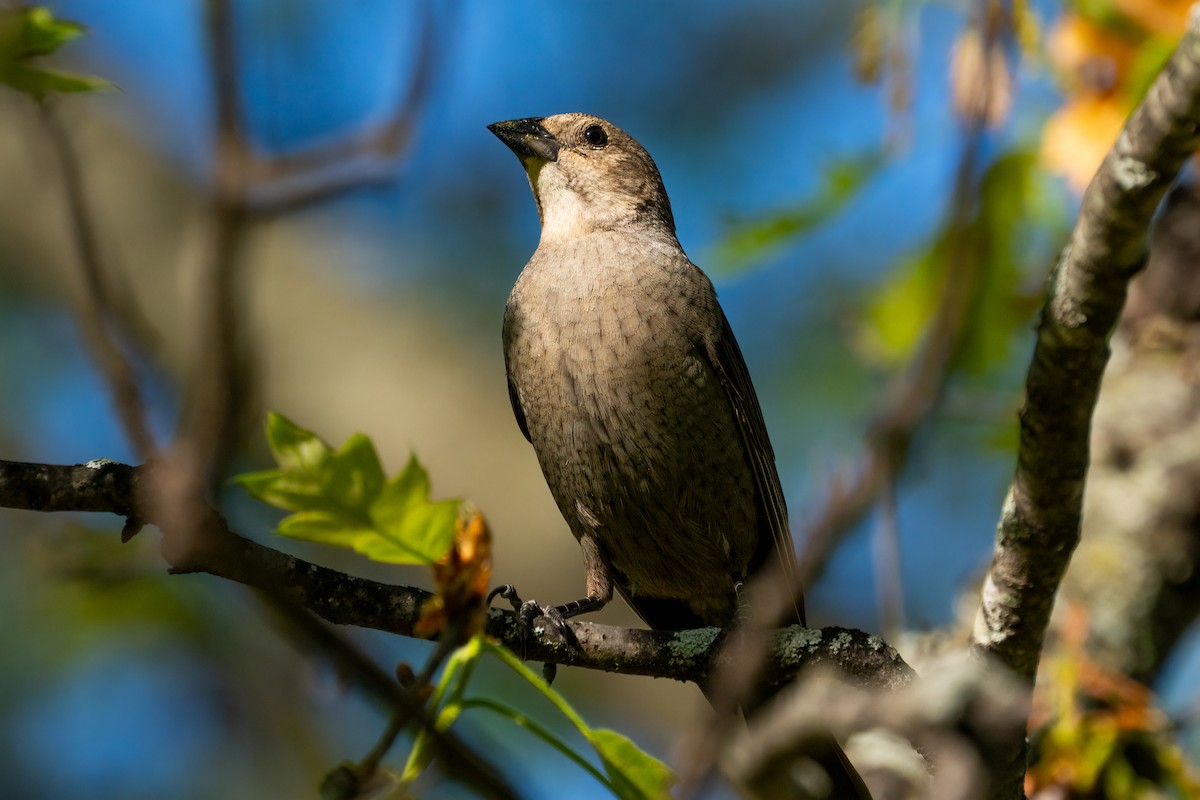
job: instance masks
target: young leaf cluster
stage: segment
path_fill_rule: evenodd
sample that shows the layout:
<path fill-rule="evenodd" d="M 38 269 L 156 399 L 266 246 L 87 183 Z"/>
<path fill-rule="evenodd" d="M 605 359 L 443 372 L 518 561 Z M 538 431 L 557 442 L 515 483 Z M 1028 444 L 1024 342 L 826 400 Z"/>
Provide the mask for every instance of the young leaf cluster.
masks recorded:
<path fill-rule="evenodd" d="M 60 47 L 82 35 L 86 28 L 78 23 L 55 18 L 49 10 L 42 6 L 0 12 L 0 82 L 39 99 L 54 93 L 95 91 L 112 87 L 111 83 L 98 77 L 68 72 L 36 65 L 36 59 L 54 54 Z"/>
<path fill-rule="evenodd" d="M 403 564 L 432 564 L 450 549 L 460 505 L 459 500 L 430 501 L 429 476 L 413 455 L 399 474 L 387 480 L 372 441 L 362 433 L 351 436 L 336 452 L 315 434 L 298 426 L 280 414 L 270 414 L 266 426 L 267 441 L 278 466 L 274 469 L 241 475 L 232 479 L 261 501 L 294 513 L 280 521 L 277 532 L 286 537 L 348 547 L 376 561 Z"/>

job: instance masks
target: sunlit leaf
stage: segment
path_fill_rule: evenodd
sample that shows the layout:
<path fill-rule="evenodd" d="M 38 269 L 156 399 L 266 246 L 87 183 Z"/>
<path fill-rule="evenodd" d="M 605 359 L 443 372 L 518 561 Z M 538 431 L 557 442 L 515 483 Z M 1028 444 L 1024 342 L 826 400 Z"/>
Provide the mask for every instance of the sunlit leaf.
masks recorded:
<path fill-rule="evenodd" d="M 901 365 L 911 358 L 921 340 L 921 335 L 931 321 L 938 302 L 939 290 L 945 278 L 943 269 L 945 262 L 946 236 L 938 238 L 929 250 L 900 264 L 875 291 L 867 309 L 857 340 L 858 351 L 872 362 L 893 367 Z"/>
<path fill-rule="evenodd" d="M 1188 13 L 1193 4 L 1193 0 L 1112 0 L 1114 6 L 1124 15 L 1141 28 L 1154 34 L 1177 40 L 1185 33 L 1187 25 Z"/>
<path fill-rule="evenodd" d="M 271 413 L 268 417 L 266 428 L 266 436 L 268 444 L 279 465 L 282 469 L 307 473 L 315 475 L 330 456 L 330 448 L 314 433 L 298 426 L 282 415 Z"/>
<path fill-rule="evenodd" d="M 431 563 L 439 558 L 450 548 L 454 535 L 454 528 L 460 505 L 458 500 L 429 502 L 430 485 L 427 473 L 413 456 L 400 474 L 387 483 L 370 507 L 370 516 L 381 536 L 381 541 L 371 543 L 369 551 L 364 553 L 378 560 L 405 563 L 415 563 L 404 553 L 412 553 L 422 563 Z"/>
<path fill-rule="evenodd" d="M 112 84 L 98 77 L 36 66 L 31 63 L 32 59 L 53 54 L 64 44 L 82 35 L 85 28 L 77 23 L 56 18 L 44 6 L 20 9 L 0 11 L 0 82 L 20 91 L 39 97 L 52 93 L 85 92 L 111 88 Z"/>
<path fill-rule="evenodd" d="M 1200 797 L 1200 783 L 1187 764 L 1168 717 L 1157 707 L 1154 695 L 1146 686 L 1090 660 L 1087 609 L 1068 603 L 1056 642 L 1046 655 L 1044 674 L 1034 698 L 1031 739 L 1033 755 L 1026 781 L 1027 794 L 1135 798 Z"/>
<path fill-rule="evenodd" d="M 674 772 L 662 762 L 639 749 L 629 738 L 609 729 L 594 729 L 587 733 L 587 738 L 600 757 L 610 779 L 617 788 L 619 797 L 632 797 L 653 799 L 669 797 L 668 790 L 676 780 Z"/>
<path fill-rule="evenodd" d="M 483 648 L 523 678 L 549 701 L 584 735 L 603 763 L 608 784 L 619 797 L 652 800 L 669 797 L 668 790 L 676 781 L 675 773 L 663 763 L 638 748 L 631 740 L 611 730 L 591 728 L 563 697 L 503 646 L 481 639 Z M 560 741 L 553 745 L 562 752 L 570 752 Z M 571 755 L 579 763 L 584 763 L 576 753 Z"/>
<path fill-rule="evenodd" d="M 44 95 L 54 93 L 74 93 L 95 91 L 110 88 L 112 84 L 104 79 L 54 70 L 29 68 L 17 65 L 8 70 L 0 69 L 0 81 L 19 91 L 35 95 Z"/>
<path fill-rule="evenodd" d="M 282 415 L 271 413 L 267 423 L 267 441 L 279 468 L 237 476 L 233 480 L 259 500 L 294 513 L 280 522 L 277 532 L 283 536 L 351 548 L 374 560 L 391 563 L 430 564 L 443 556 L 451 545 L 460 502 L 456 500 L 430 502 L 429 477 L 414 455 L 400 474 L 387 482 L 373 442 L 362 434 L 354 434 L 335 452 L 314 433 L 298 426 Z"/>
<path fill-rule="evenodd" d="M 1151 84 L 1166 64 L 1178 44 L 1178 40 L 1173 38 L 1155 37 L 1147 40 L 1138 48 L 1129 66 L 1128 73 L 1125 78 L 1125 99 L 1130 109 L 1144 98 Z"/>
<path fill-rule="evenodd" d="M 42 7 L 33 7 L 16 12 L 20 19 L 18 47 L 16 57 L 21 58 L 48 55 L 54 52 L 62 45 L 80 36 L 86 30 L 84 26 L 76 22 L 55 18 L 49 9 Z"/>
<path fill-rule="evenodd" d="M 1030 7 L 1029 0 L 1013 0 L 1011 12 L 1013 21 L 1013 27 L 1017 42 L 1025 53 L 1036 53 L 1041 37 L 1041 27 L 1037 16 Z"/>

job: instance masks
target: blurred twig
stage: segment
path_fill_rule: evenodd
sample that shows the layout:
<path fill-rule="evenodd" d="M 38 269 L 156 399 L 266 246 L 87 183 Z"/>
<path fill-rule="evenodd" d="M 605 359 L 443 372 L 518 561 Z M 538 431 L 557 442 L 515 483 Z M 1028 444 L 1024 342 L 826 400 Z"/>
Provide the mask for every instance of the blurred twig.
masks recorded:
<path fill-rule="evenodd" d="M 999 659 L 1032 685 L 1055 594 L 1079 538 L 1082 499 L 1089 458 L 1089 431 L 1100 382 L 1109 355 L 1108 340 L 1124 302 L 1129 281 L 1145 263 L 1147 229 L 1164 193 L 1200 144 L 1200 10 L 1193 9 L 1186 35 L 1138 108 L 1134 111 L 1083 198 L 1080 215 L 1070 241 L 1053 270 L 1027 379 L 1016 474 L 1002 510 L 991 568 L 985 582 L 974 634 L 974 647 Z M 1021 797 L 1025 764 L 1023 747 L 992 797 Z"/>
<path fill-rule="evenodd" d="M 512 800 L 520 796 L 496 768 L 451 732 L 438 729 L 427 709 L 419 686 L 406 688 L 388 675 L 348 640 L 319 621 L 293 599 L 281 597 L 277 591 L 269 591 L 264 598 L 303 643 L 333 662 L 369 694 L 391 709 L 388 728 L 397 732 L 411 721 L 415 721 L 429 734 L 438 754 L 454 767 L 451 777 L 468 785 L 482 797 Z"/>
<path fill-rule="evenodd" d="M 364 185 L 394 179 L 396 160 L 404 154 L 431 81 L 434 47 L 432 13 L 426 5 L 416 63 L 393 113 L 382 125 L 300 153 L 274 158 L 253 153 L 243 117 L 234 4 L 229 0 L 208 0 L 205 9 L 215 109 L 213 180 L 208 253 L 201 268 L 194 350 L 179 390 L 183 400 L 175 437 L 151 471 L 141 473 L 103 460 L 67 470 L 8 464 L 0 492 L 21 507 L 107 508 L 128 518 L 123 537 L 134 534 L 145 520 L 154 520 L 164 532 L 163 554 L 175 572 L 208 571 L 260 588 L 266 601 L 312 646 L 350 671 L 367 690 L 393 707 L 390 726 L 396 730 L 414 718 L 431 730 L 420 696 L 421 686 L 403 688 L 303 609 L 307 599 L 317 611 L 332 609 L 340 592 L 355 582 L 332 571 L 295 573 L 303 563 L 235 536 L 206 498 L 236 440 L 237 414 L 245 405 L 249 380 L 241 303 L 244 246 L 255 222 L 311 204 Z M 85 201 L 79 164 L 65 131 L 48 102 L 41 102 L 42 120 L 63 174 L 65 194 L 84 279 L 78 314 L 84 337 L 112 389 L 121 421 L 139 457 L 146 462 L 158 457 L 133 369 L 120 347 L 118 325 L 111 288 Z M 512 797 L 516 795 L 494 769 L 453 737 L 436 733 L 435 742 L 459 776 L 485 796 Z M 440 647 L 422 677 L 426 684 L 450 645 Z M 317 593 L 311 580 L 314 576 L 325 581 Z"/>
<path fill-rule="evenodd" d="M 895 638 L 903 631 L 905 618 L 904 607 L 902 556 L 895 485 L 888 485 L 883 491 L 880 500 L 879 519 L 875 533 L 874 560 L 882 628 L 887 638 Z"/>
<path fill-rule="evenodd" d="M 914 357 L 890 384 L 864 435 L 858 464 L 831 481 L 819 512 L 801 524 L 798 567 L 799 587 L 810 586 L 819 578 L 840 541 L 873 508 L 887 487 L 894 484 L 904 467 L 914 437 L 938 405 L 968 329 L 967 321 L 980 281 L 984 259 L 974 257 L 978 242 L 971 227 L 978 206 L 979 166 L 986 128 L 982 121 L 971 120 L 966 129 L 949 208 L 950 240 L 940 302 Z"/>
<path fill-rule="evenodd" d="M 738 635 L 729 637 L 724 658 L 725 668 L 718 673 L 710 688 L 718 714 L 711 725 L 689 735 L 682 772 L 684 797 L 695 793 L 713 767 L 734 711 L 755 695 L 761 674 L 765 641 L 762 631 L 776 627 L 790 615 L 794 599 L 816 580 L 839 543 L 896 482 L 906 462 L 913 439 L 939 403 L 968 329 L 967 322 L 986 260 L 974 256 L 979 243 L 973 224 L 978 208 L 981 153 L 988 122 L 987 114 L 964 115 L 963 143 L 949 209 L 947 261 L 937 313 L 929 325 L 914 357 L 892 382 L 866 432 L 857 465 L 831 482 L 818 512 L 800 525 L 801 548 L 794 577 L 773 566 L 759 575 L 750 591 L 758 600 Z M 985 51 L 1001 39 L 1007 29 L 1007 18 L 996 12 L 992 0 L 980 0 L 973 25 Z M 985 60 L 971 77 L 978 82 L 981 109 L 991 109 L 987 96 L 1000 85 L 1002 76 L 992 76 L 993 61 Z M 770 587 L 785 587 L 786 591 L 770 591 Z"/>
<path fill-rule="evenodd" d="M 140 460 L 148 460 L 156 454 L 157 447 L 150 428 L 135 369 L 122 347 L 130 338 L 114 308 L 111 278 L 104 265 L 93 219 L 89 211 L 79 160 L 64 129 L 53 99 L 47 98 L 38 102 L 42 127 L 61 173 L 70 226 L 70 234 L 77 254 L 82 286 L 76 297 L 75 312 L 82 339 L 102 373 L 112 393 L 118 418 L 131 445 Z"/>
<path fill-rule="evenodd" d="M 404 587 L 389 587 L 310 564 L 238 536 L 212 507 L 200 502 L 156 520 L 164 504 L 153 501 L 139 510 L 139 504 L 164 481 L 148 473 L 169 470 L 167 466 L 135 468 L 106 459 L 81 465 L 61 466 L 0 461 L 0 507 L 35 510 L 109 512 L 157 524 L 164 528 L 163 553 L 174 574 L 206 572 L 262 590 L 261 596 L 302 640 L 351 675 L 356 683 L 406 721 L 415 720 L 432 731 L 432 725 L 415 688 L 407 689 L 381 671 L 354 646 L 310 615 L 309 610 L 334 623 L 351 624 L 410 635 L 427 593 Z M 435 732 L 440 750 L 455 768 L 455 778 L 462 777 L 484 796 L 509 798 L 518 796 L 490 765 L 454 736 Z M 170 527 L 183 516 L 187 516 L 190 539 L 184 547 Z"/>
<path fill-rule="evenodd" d="M 231 0 L 207 0 L 205 20 L 213 81 L 215 114 L 214 167 L 209 254 L 202 268 L 199 296 L 200 318 L 191 365 L 184 382 L 179 443 L 194 451 L 182 463 L 192 463 L 210 476 L 218 473 L 237 429 L 237 413 L 248 395 L 250 370 L 242 328 L 240 262 L 248 236 L 258 222 L 301 209 L 363 187 L 394 182 L 398 165 L 411 142 L 419 114 L 425 104 L 434 72 L 436 39 L 432 4 L 423 6 L 416 58 L 388 117 L 375 125 L 340 136 L 331 142 L 280 155 L 264 155 L 252 149 L 243 118 L 235 13 Z"/>
<path fill-rule="evenodd" d="M 873 772 L 916 780 L 899 792 L 894 791 L 881 797 L 925 797 L 940 800 L 980 800 L 988 783 L 987 776 L 1002 763 L 1012 736 L 1024 734 L 1028 712 L 1028 696 L 1012 675 L 960 654 L 932 665 L 924 679 L 899 692 L 882 695 L 846 685 L 824 671 L 783 690 L 774 704 L 755 719 L 755 724 L 734 733 L 720 757 L 724 769 L 743 797 L 768 799 L 796 796 L 796 773 L 815 743 L 832 732 L 840 738 L 880 728 L 909 740 L 935 767 L 928 776 L 920 763 L 915 771 L 896 762 L 894 754 L 869 752 L 861 765 Z"/>

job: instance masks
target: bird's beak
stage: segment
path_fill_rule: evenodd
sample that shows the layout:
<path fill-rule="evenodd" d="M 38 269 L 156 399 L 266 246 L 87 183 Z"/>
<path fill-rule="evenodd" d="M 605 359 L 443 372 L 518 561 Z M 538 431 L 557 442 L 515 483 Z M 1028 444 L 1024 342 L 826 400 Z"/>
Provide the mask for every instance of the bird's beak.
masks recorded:
<path fill-rule="evenodd" d="M 542 125 L 542 118 L 526 118 L 515 120 L 497 122 L 486 127 L 510 148 L 523 163 L 533 160 L 556 162 L 562 145 Z"/>

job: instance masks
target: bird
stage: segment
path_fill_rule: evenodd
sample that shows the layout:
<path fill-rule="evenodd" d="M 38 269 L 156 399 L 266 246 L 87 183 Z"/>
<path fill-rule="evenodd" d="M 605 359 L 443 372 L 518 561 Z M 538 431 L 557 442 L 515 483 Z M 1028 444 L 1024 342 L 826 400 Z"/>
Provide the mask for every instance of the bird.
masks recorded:
<path fill-rule="evenodd" d="M 729 627 L 737 621 L 745 583 L 774 562 L 791 579 L 796 565 L 786 505 L 763 415 L 744 358 L 709 277 L 688 258 L 678 240 L 672 210 L 659 170 L 646 149 L 616 125 L 590 114 L 569 113 L 497 122 L 487 127 L 520 159 L 531 186 L 541 226 L 540 242 L 510 292 L 503 319 L 503 345 L 509 397 L 520 430 L 532 445 L 552 496 L 583 552 L 586 597 L 541 610 L 556 621 L 601 609 L 617 592 L 652 629 L 676 631 L 708 626 Z M 841 784 L 854 788 L 829 797 L 868 797 L 860 779 Z M 796 622 L 805 624 L 802 599 L 797 595 Z"/>

